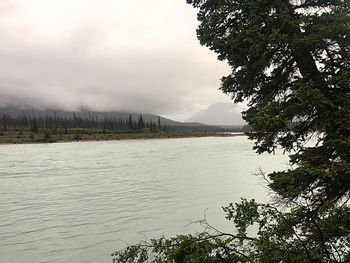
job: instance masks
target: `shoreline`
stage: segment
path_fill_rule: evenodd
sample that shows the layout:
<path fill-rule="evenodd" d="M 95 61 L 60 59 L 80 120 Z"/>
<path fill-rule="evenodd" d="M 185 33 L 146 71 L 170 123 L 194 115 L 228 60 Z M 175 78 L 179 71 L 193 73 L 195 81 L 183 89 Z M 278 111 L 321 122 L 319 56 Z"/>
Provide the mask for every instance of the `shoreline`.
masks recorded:
<path fill-rule="evenodd" d="M 0 145 L 27 144 L 45 144 L 58 143 L 81 142 L 104 141 L 136 140 L 163 139 L 190 138 L 215 137 L 225 137 L 246 136 L 245 133 L 238 132 L 236 133 L 226 133 L 228 134 L 201 132 L 195 132 L 191 133 L 132 133 L 100 134 L 96 135 L 80 134 L 78 139 L 72 137 L 74 134 L 68 134 L 65 138 L 60 135 L 54 136 L 44 139 L 42 134 L 39 135 L 40 138 L 34 139 L 27 137 L 20 138 L 16 137 L 11 138 L 0 138 Z"/>

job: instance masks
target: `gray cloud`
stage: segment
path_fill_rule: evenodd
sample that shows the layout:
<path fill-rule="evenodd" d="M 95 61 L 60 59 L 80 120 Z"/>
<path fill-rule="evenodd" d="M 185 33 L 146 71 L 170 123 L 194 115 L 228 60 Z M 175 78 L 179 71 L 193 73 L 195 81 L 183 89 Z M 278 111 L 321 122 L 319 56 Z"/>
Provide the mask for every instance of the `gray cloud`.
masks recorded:
<path fill-rule="evenodd" d="M 218 89 L 220 77 L 228 72 L 228 67 L 223 63 L 217 62 L 215 56 L 204 47 L 200 47 L 195 35 L 195 10 L 183 3 L 174 4 L 173 0 L 147 1 L 147 5 L 125 4 L 121 1 L 106 1 L 103 8 L 97 9 L 102 2 L 90 1 L 87 10 L 78 10 L 79 4 L 83 7 L 85 2 L 79 0 L 73 1 L 76 5 L 70 6 L 68 1 L 45 0 L 27 1 L 25 5 L 18 0 L 14 6 L 4 2 L 0 7 L 0 37 L 2 41 L 0 45 L 0 106 L 13 105 L 27 107 L 39 107 L 43 108 L 54 107 L 72 110 L 85 107 L 95 110 L 121 110 L 154 113 L 172 116 L 188 116 L 194 112 L 213 103 L 229 100 Z M 141 8 L 135 10 L 136 16 L 125 14 L 133 7 Z M 59 3 L 66 3 L 64 7 L 55 7 Z M 56 20 L 51 20 L 51 12 Z M 52 7 L 47 2 L 53 3 Z"/>

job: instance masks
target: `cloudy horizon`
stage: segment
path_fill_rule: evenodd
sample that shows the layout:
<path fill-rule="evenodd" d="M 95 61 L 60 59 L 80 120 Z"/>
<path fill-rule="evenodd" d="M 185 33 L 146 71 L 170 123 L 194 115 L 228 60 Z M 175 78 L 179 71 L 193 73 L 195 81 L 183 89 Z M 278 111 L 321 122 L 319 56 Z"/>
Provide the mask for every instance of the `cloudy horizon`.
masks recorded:
<path fill-rule="evenodd" d="M 3 0 L 0 6 L 0 35 L 2 40 L 0 52 L 1 59 L 0 86 L 0 106 L 14 106 L 76 110 L 80 108 L 102 111 L 131 111 L 158 114 L 178 120 L 184 120 L 200 110 L 208 108 L 212 104 L 220 102 L 229 102 L 229 97 L 218 90 L 221 77 L 230 71 L 226 63 L 217 61 L 216 55 L 207 48 L 200 45 L 195 32 L 198 24 L 195 10 L 183 0 L 179 1 L 167 0 L 133 1 L 106 0 L 102 3 L 95 0 L 86 1 L 78 0 L 15 0 L 9 1 Z"/>

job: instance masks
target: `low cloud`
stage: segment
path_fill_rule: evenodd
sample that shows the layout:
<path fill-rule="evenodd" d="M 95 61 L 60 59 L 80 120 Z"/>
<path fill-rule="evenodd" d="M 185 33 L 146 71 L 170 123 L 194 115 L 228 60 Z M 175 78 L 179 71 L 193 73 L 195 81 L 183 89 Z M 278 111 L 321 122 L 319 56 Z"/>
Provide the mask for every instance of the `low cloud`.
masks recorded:
<path fill-rule="evenodd" d="M 0 94 L 0 106 L 12 106 L 47 108 L 56 108 L 74 110 L 84 107 L 93 110 L 118 110 L 144 112 L 175 116 L 188 115 L 210 104 L 229 100 L 218 90 L 220 77 L 228 73 L 228 67 L 224 63 L 216 61 L 216 56 L 206 48 L 200 46 L 195 36 L 195 11 L 184 3 L 180 4 L 172 0 L 152 1 L 148 2 L 148 13 L 135 12 L 144 16 L 136 18 L 123 14 L 132 7 L 118 0 L 119 6 L 108 0 L 103 8 L 97 8 L 102 2 L 90 1 L 89 11 L 78 10 L 79 4 L 84 7 L 84 1 L 73 1 L 77 6 L 70 6 L 67 1 L 60 1 L 67 4 L 64 8 L 58 9 L 55 14 L 57 21 L 51 21 L 49 16 L 55 7 L 41 1 L 29 1 L 24 4 L 18 0 L 15 5 L 0 5 L 0 36 L 2 40 L 0 52 Z M 43 17 L 34 15 L 39 11 L 35 8 L 42 8 Z M 146 19 L 151 15 L 157 16 L 151 22 Z M 65 13 L 68 13 L 67 22 L 63 22 Z M 114 13 L 109 10 L 118 7 Z M 92 12 L 95 6 L 97 14 Z M 53 5 L 59 2 L 52 0 Z M 141 9 L 147 5 L 141 4 Z"/>

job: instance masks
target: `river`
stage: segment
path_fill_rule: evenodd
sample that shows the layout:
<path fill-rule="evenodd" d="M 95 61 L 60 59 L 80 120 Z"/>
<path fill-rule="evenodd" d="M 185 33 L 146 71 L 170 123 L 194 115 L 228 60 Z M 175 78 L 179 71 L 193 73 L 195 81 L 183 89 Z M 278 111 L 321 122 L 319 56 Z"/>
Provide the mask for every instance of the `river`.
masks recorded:
<path fill-rule="evenodd" d="M 32 263 L 49 262 L 54 263 L 111 262 L 111 252 L 142 239 L 199 231 L 201 227 L 193 222 L 202 219 L 205 215 L 209 223 L 228 232 L 232 226 L 225 219 L 221 207 L 231 202 L 238 202 L 242 196 L 263 201 L 268 200 L 268 193 L 263 179 L 256 175 L 260 168 L 266 172 L 286 168 L 287 157 L 279 153 L 275 155 L 257 155 L 251 149 L 253 144 L 245 136 L 221 137 L 112 141 L 96 142 L 81 142 L 46 144 L 0 145 L 0 263 Z"/>

